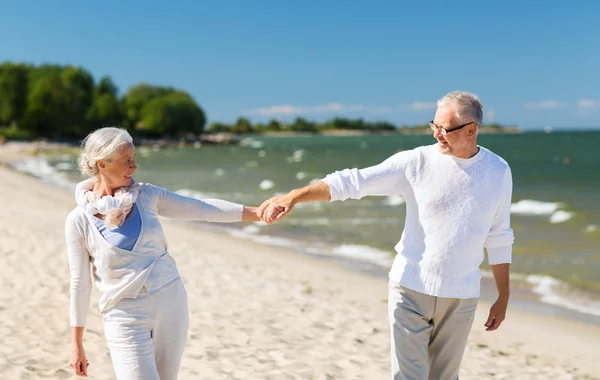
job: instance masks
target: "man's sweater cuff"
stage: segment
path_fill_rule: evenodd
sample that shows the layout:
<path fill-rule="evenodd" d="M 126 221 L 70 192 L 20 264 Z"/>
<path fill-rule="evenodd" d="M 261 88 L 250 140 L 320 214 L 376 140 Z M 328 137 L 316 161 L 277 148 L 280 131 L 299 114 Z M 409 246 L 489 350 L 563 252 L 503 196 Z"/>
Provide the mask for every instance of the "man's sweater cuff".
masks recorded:
<path fill-rule="evenodd" d="M 503 247 L 487 248 L 488 260 L 488 264 L 493 265 L 507 263 L 512 263 L 512 246 L 505 246 Z"/>

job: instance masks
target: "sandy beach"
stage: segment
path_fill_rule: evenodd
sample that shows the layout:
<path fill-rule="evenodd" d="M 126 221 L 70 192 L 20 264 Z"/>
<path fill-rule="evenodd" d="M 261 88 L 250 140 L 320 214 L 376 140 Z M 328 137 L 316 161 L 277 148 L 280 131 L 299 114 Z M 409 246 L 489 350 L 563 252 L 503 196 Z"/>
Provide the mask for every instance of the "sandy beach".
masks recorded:
<path fill-rule="evenodd" d="M 190 307 L 190 327 L 189 338 L 181 369 L 180 379 L 390 379 L 386 280 L 353 271 L 337 263 L 210 232 L 165 219 L 163 224 L 170 244 L 170 251 L 177 263 L 187 289 Z M 76 379 L 68 363 L 70 358 L 69 297 L 69 272 L 64 240 L 64 220 L 75 204 L 70 191 L 11 170 L 0 164 L 0 304 L 0 379 Z M 559 318 L 519 312 L 509 308 L 507 319 L 498 331 L 486 332 L 483 325 L 490 305 L 481 302 L 461 370 L 461 379 L 600 379 L 600 327 Z M 84 344 L 90 362 L 89 379 L 114 379 L 100 315 L 97 309 L 98 291 L 94 289 Z"/>

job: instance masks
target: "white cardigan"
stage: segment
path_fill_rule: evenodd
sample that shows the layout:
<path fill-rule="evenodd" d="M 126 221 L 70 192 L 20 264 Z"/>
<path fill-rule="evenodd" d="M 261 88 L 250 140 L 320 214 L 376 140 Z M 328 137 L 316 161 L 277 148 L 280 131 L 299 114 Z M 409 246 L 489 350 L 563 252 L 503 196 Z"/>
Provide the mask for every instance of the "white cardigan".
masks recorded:
<path fill-rule="evenodd" d="M 150 184 L 142 183 L 137 202 L 142 224 L 140 234 L 132 251 L 123 250 L 112 245 L 103 237 L 93 222 L 93 217 L 80 206 L 71 211 L 66 220 L 65 228 L 66 242 L 70 271 L 70 326 L 85 326 L 88 313 L 92 286 L 91 282 L 90 265 L 92 268 L 96 286 L 101 293 L 99 308 L 103 314 L 124 298 L 135 298 L 143 287 L 152 295 L 165 286 L 180 278 L 175 262 L 168 250 L 167 242 L 158 216 L 183 220 L 199 220 L 213 222 L 241 222 L 243 212 L 243 205 L 215 199 L 199 200 L 182 196 Z"/>
<path fill-rule="evenodd" d="M 331 201 L 361 198 L 367 196 L 401 195 L 406 201 L 405 227 L 395 248 L 397 253 L 389 274 L 390 279 L 410 289 L 433 296 L 453 298 L 477 298 L 480 293 L 480 265 L 484 258 L 484 247 L 487 248 L 489 264 L 510 263 L 512 258 L 513 231 L 510 226 L 510 213 L 512 190 L 512 177 L 510 167 L 501 157 L 482 147 L 476 155 L 468 160 L 442 154 L 436 144 L 397 153 L 378 165 L 363 169 L 348 169 L 332 173 L 321 180 L 330 186 Z"/>

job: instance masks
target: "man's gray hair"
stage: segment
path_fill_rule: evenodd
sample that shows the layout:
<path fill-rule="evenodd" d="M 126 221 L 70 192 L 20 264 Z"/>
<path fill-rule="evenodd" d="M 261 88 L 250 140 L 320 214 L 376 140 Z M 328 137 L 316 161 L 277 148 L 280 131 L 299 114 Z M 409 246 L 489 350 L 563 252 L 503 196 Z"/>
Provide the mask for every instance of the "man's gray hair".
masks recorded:
<path fill-rule="evenodd" d="M 82 142 L 82 149 L 78 159 L 78 166 L 82 174 L 91 177 L 95 176 L 99 171 L 97 161 L 102 160 L 110 161 L 122 146 L 128 144 L 133 144 L 133 140 L 129 133 L 124 128 L 114 127 L 103 127 L 89 134 Z"/>
<path fill-rule="evenodd" d="M 456 110 L 456 118 L 466 123 L 469 122 L 475 122 L 479 128 L 480 127 L 483 119 L 483 105 L 477 96 L 472 93 L 459 91 L 455 91 L 447 94 L 437 102 L 437 107 L 454 106 Z"/>

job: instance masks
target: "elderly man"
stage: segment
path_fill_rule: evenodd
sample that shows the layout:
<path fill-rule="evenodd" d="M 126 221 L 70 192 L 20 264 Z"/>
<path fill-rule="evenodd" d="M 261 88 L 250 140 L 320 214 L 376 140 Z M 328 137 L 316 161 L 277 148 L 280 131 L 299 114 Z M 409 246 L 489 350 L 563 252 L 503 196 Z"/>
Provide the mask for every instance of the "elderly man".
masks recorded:
<path fill-rule="evenodd" d="M 512 177 L 509 165 L 500 157 L 477 143 L 477 135 L 482 122 L 482 104 L 475 95 L 463 92 L 451 92 L 438 101 L 435 117 L 430 123 L 436 143 L 395 154 L 378 165 L 361 169 L 347 169 L 329 174 L 319 182 L 267 200 L 259 208 L 258 215 L 269 224 L 284 218 L 298 202 L 360 199 L 366 196 L 402 195 L 406 202 L 405 228 L 395 249 L 397 253 L 389 274 L 389 318 L 391 338 L 392 379 L 427 379 L 444 380 L 457 379 L 460 366 L 480 295 L 480 265 L 484 259 L 485 246 L 498 291 L 498 298 L 491 308 L 485 326 L 487 331 L 496 330 L 504 320 L 509 298 L 509 274 L 514 236 L 510 224 L 510 211 L 512 191 Z"/>

